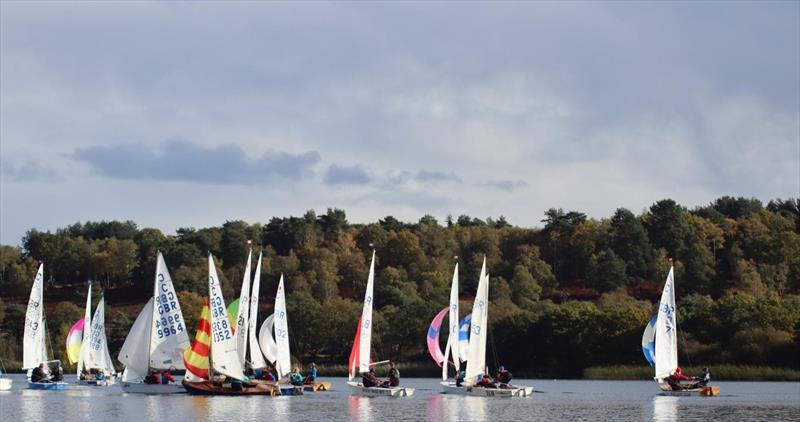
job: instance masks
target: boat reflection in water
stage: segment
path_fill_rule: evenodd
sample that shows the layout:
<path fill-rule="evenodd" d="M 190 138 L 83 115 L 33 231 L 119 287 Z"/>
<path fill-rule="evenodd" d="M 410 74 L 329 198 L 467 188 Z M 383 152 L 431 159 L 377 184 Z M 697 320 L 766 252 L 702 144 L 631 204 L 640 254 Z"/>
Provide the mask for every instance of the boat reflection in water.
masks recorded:
<path fill-rule="evenodd" d="M 426 413 L 428 422 L 440 422 L 457 420 L 460 421 L 483 421 L 488 420 L 488 414 L 487 409 L 489 404 L 487 399 L 483 397 L 479 397 L 456 395 L 434 394 L 426 397 Z"/>
<path fill-rule="evenodd" d="M 680 397 L 656 395 L 653 399 L 653 421 L 674 421 L 678 419 L 678 401 L 682 399 Z"/>
<path fill-rule="evenodd" d="M 348 397 L 348 410 L 351 420 L 356 421 L 366 421 L 373 420 L 373 411 L 371 402 L 372 398 L 368 397 L 352 395 Z"/>

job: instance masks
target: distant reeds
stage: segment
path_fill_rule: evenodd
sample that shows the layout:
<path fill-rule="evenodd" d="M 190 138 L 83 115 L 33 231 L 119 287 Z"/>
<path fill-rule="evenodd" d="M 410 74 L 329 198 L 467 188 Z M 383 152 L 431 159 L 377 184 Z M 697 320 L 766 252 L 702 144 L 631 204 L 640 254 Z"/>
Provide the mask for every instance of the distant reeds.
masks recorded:
<path fill-rule="evenodd" d="M 730 381 L 800 381 L 800 371 L 788 368 L 779 368 L 763 366 L 735 365 L 723 364 L 708 366 L 713 380 Z M 653 368 L 648 366 L 628 365 L 616 365 L 614 366 L 598 366 L 586 368 L 583 373 L 583 379 L 610 380 L 645 380 L 653 378 Z M 701 375 L 703 367 L 697 366 L 682 367 L 684 375 Z"/>

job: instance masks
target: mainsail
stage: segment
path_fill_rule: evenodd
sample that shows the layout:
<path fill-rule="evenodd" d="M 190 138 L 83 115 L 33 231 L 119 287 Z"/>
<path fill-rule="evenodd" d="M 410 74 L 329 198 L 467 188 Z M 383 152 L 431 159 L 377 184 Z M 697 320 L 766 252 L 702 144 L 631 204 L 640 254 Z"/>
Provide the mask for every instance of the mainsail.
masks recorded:
<path fill-rule="evenodd" d="M 488 313 L 488 285 L 489 281 L 486 272 L 486 260 L 484 256 L 477 292 L 473 304 L 468 351 L 468 355 L 465 379 L 468 384 L 474 384 L 478 376 L 484 373 L 485 369 L 486 349 Z"/>
<path fill-rule="evenodd" d="M 190 345 L 179 301 L 167 267 L 162 254 L 158 251 L 154 291 L 154 307 L 152 311 L 152 316 L 149 345 L 149 367 L 157 369 L 169 369 L 173 366 L 177 369 L 184 369 L 182 362 L 182 353 Z"/>
<path fill-rule="evenodd" d="M 371 341 L 373 301 L 374 270 L 375 258 L 375 251 L 373 250 L 369 274 L 365 292 L 362 314 L 360 322 L 360 333 L 358 357 L 358 365 L 360 373 L 368 372 L 369 368 L 371 352 Z"/>
<path fill-rule="evenodd" d="M 657 315 L 657 319 L 655 329 L 655 379 L 659 382 L 670 375 L 678 367 L 677 346 L 677 335 L 676 314 L 674 290 L 674 281 L 673 268 L 671 267 L 663 290 Z"/>
<path fill-rule="evenodd" d="M 39 364 L 48 360 L 46 353 L 45 346 L 44 312 L 43 299 L 43 264 L 40 264 L 32 286 L 26 313 L 25 325 L 23 339 L 23 365 L 22 369 L 32 369 L 38 366 Z"/>
<path fill-rule="evenodd" d="M 260 289 L 260 284 L 262 257 L 262 253 L 260 253 L 257 262 L 251 295 L 248 330 L 248 336 L 250 364 L 254 368 L 264 368 L 266 366 L 256 335 L 256 330 L 258 314 L 258 304 Z"/>
<path fill-rule="evenodd" d="M 243 380 L 242 364 L 238 353 L 237 344 L 232 332 L 216 268 L 213 258 L 209 253 L 208 261 L 209 275 L 209 305 L 211 309 L 211 361 L 213 370 L 225 375 L 239 380 Z"/>
<path fill-rule="evenodd" d="M 90 348 L 92 328 L 91 317 L 91 306 L 92 284 L 89 283 L 85 307 L 84 322 L 84 328 L 80 352 L 76 368 L 76 372 L 79 378 L 85 367 L 88 368 L 91 361 Z"/>
<path fill-rule="evenodd" d="M 275 324 L 275 338 L 277 346 L 277 353 L 276 370 L 279 378 L 288 376 L 291 372 L 290 352 L 288 328 L 287 313 L 285 298 L 285 293 L 283 275 L 281 276 L 276 294 L 274 318 Z"/>
<path fill-rule="evenodd" d="M 249 312 L 250 302 L 251 265 L 252 253 L 252 248 L 249 252 L 243 278 L 242 285 L 240 292 L 238 312 L 237 311 L 235 330 L 237 348 L 240 360 L 244 365 L 247 361 L 247 355 L 246 351 L 248 343 Z"/>

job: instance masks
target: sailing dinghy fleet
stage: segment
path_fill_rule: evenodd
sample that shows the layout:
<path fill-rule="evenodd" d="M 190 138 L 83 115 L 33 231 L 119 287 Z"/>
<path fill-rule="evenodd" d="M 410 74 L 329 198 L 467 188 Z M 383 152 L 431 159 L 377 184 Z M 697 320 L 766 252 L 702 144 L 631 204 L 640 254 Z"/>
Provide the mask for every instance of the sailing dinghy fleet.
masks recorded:
<path fill-rule="evenodd" d="M 194 341 L 190 344 L 186 325 L 174 286 L 162 254 L 158 251 L 152 296 L 140 311 L 127 336 L 117 358 L 125 367 L 120 377 L 120 386 L 125 393 L 163 394 L 182 393 L 205 395 L 277 395 L 330 390 L 332 384 L 310 380 L 287 382 L 292 371 L 284 280 L 281 274 L 275 297 L 274 310 L 257 330 L 262 255 L 259 256 L 251 283 L 252 249 L 248 255 L 235 320 L 226 306 L 213 256 L 208 254 L 208 297 L 204 302 Z M 442 367 L 441 393 L 485 397 L 531 397 L 533 387 L 509 384 L 487 385 L 481 381 L 489 371 L 486 360 L 489 301 L 489 277 L 484 256 L 471 314 L 459 321 L 458 262 L 453 271 L 449 304 L 434 317 L 427 334 L 427 348 L 435 362 Z M 646 328 L 642 340 L 642 350 L 647 360 L 655 369 L 655 379 L 663 394 L 714 396 L 720 389 L 709 385 L 710 375 L 692 384 L 681 384 L 677 358 L 677 329 L 673 269 L 670 267 L 657 312 Z M 117 375 L 109 352 L 105 329 L 105 303 L 102 296 L 93 315 L 91 311 L 92 286 L 90 282 L 87 294 L 84 317 L 74 324 L 67 335 L 66 346 L 68 362 L 77 365 L 78 384 L 101 386 L 114 385 Z M 69 385 L 61 380 L 61 361 L 48 359 L 43 296 L 43 264 L 39 265 L 31 290 L 25 320 L 23 343 L 23 368 L 28 371 L 28 389 L 63 390 Z M 355 378 L 371 372 L 373 367 L 390 361 L 373 361 L 371 346 L 375 274 L 375 254 L 373 250 L 364 296 L 362 314 L 358 321 L 349 361 L 348 385 L 353 395 L 372 397 L 410 397 L 416 389 L 393 384 L 366 385 Z M 186 370 L 182 383 L 154 382 L 164 372 Z M 448 332 L 444 353 L 440 349 L 439 338 L 446 317 Z M 11 380 L 0 376 L 0 390 L 11 389 Z M 274 380 L 259 376 L 274 368 Z M 459 371 L 465 361 L 467 369 Z M 449 377 L 451 366 L 454 376 Z"/>

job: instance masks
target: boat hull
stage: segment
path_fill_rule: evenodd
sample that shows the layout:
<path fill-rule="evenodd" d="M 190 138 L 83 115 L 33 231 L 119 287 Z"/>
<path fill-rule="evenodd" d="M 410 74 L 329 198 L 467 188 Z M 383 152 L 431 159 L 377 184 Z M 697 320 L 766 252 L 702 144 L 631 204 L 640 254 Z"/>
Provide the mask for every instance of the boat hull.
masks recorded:
<path fill-rule="evenodd" d="M 691 388 L 680 390 L 672 390 L 668 384 L 659 384 L 662 391 L 660 395 L 669 396 L 705 396 L 705 397 L 718 395 L 720 391 L 720 387 L 714 386 L 707 386 L 695 388 Z"/>
<path fill-rule="evenodd" d="M 89 386 L 102 386 L 102 387 L 115 385 L 117 381 L 113 378 L 109 378 L 101 380 L 80 380 L 74 383 L 78 385 Z"/>
<path fill-rule="evenodd" d="M 182 384 L 155 384 L 135 383 L 122 381 L 119 385 L 124 393 L 145 394 L 176 394 L 185 393 L 186 391 Z"/>
<path fill-rule="evenodd" d="M 457 386 L 452 382 L 441 382 L 442 388 L 444 394 L 450 394 L 483 397 L 499 397 L 503 398 L 520 397 L 530 397 L 533 393 L 533 387 L 515 386 L 511 388 L 488 388 L 473 386 Z"/>
<path fill-rule="evenodd" d="M 68 383 L 62 382 L 51 382 L 47 383 L 39 382 L 32 382 L 28 381 L 28 389 L 41 390 L 64 390 L 68 387 Z"/>
<path fill-rule="evenodd" d="M 360 383 L 352 382 L 348 382 L 348 385 L 351 389 L 351 394 L 368 397 L 409 397 L 413 395 L 415 390 L 414 388 L 400 387 L 365 387 Z"/>
<path fill-rule="evenodd" d="M 0 391 L 10 390 L 12 387 L 12 380 L 8 378 L 0 378 Z"/>
<path fill-rule="evenodd" d="M 258 382 L 245 382 L 241 390 L 234 390 L 230 383 L 223 383 L 206 381 L 196 382 L 189 382 L 184 380 L 182 383 L 187 393 L 195 395 L 220 395 L 233 396 L 260 395 L 273 396 L 281 394 L 279 387 L 272 383 Z"/>

